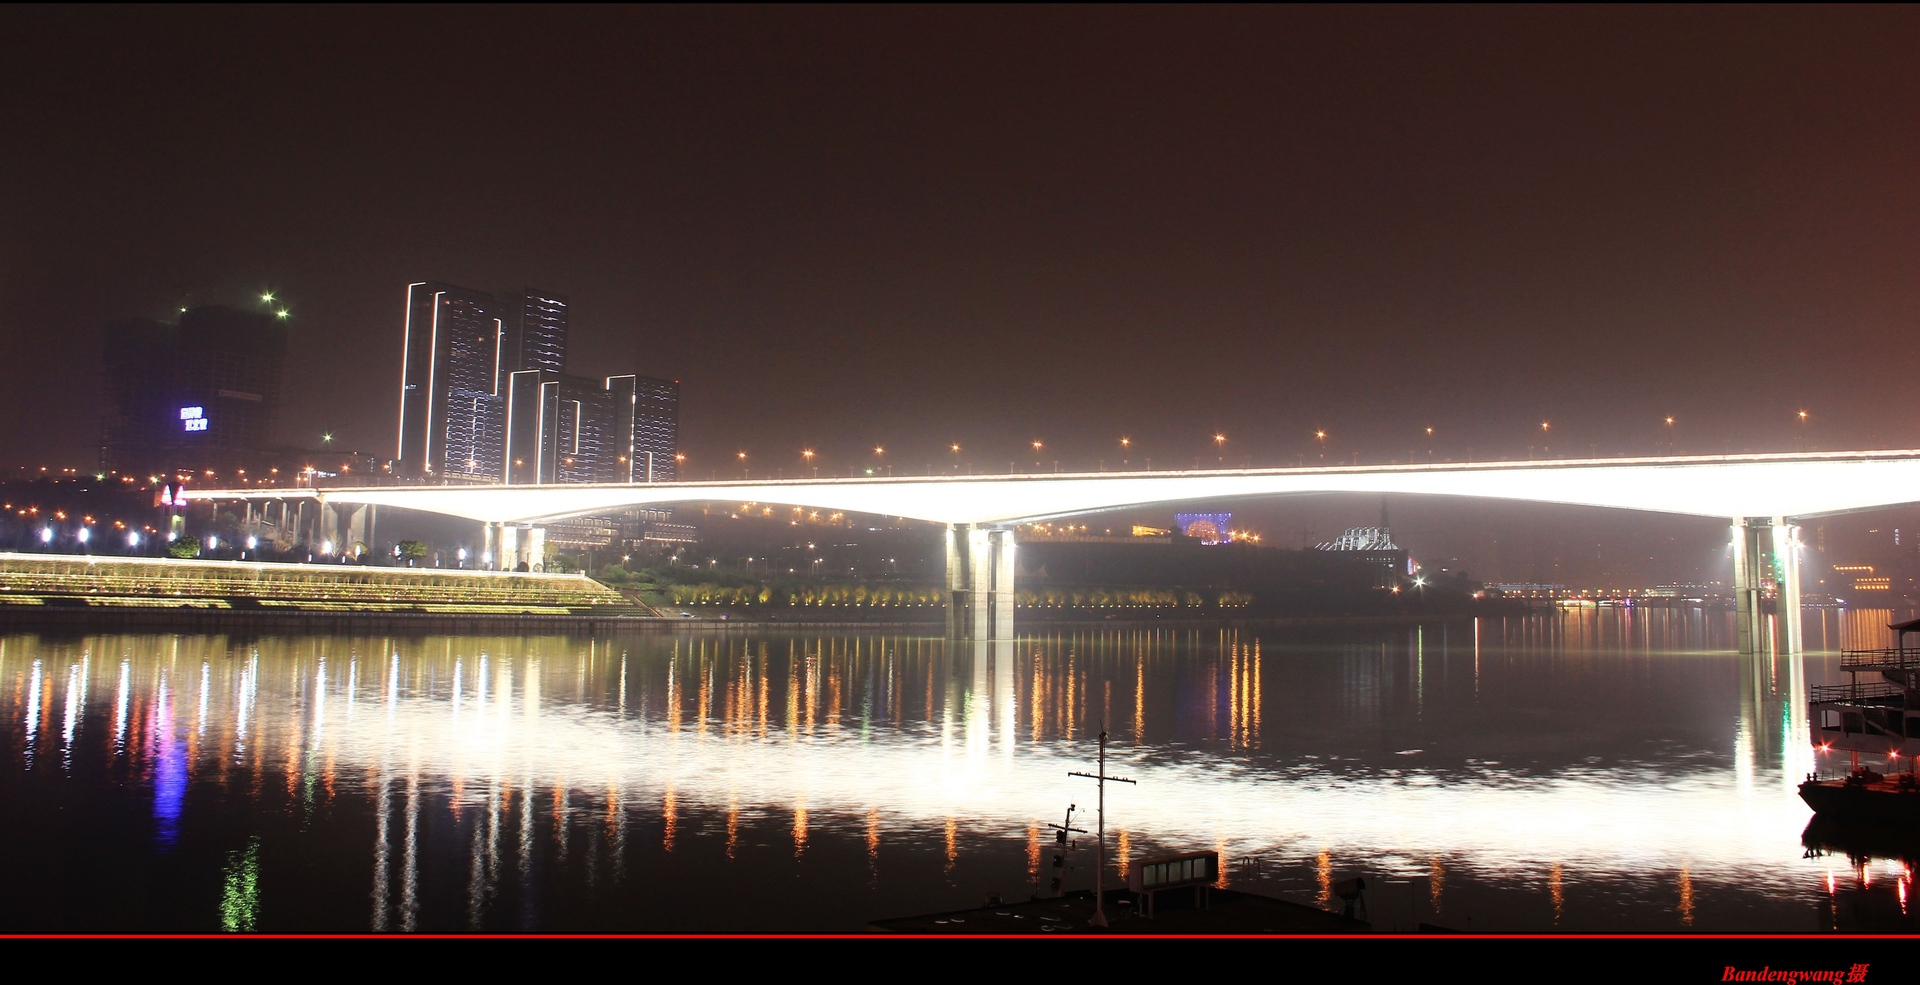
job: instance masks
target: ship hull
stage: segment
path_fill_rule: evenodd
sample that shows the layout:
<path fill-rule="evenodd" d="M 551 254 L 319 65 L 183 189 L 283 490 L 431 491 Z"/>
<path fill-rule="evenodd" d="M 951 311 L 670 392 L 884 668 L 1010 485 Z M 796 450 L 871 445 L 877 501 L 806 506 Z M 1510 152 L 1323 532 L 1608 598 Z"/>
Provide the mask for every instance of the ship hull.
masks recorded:
<path fill-rule="evenodd" d="M 1800 796 L 1817 815 L 1851 822 L 1900 826 L 1920 826 L 1920 786 L 1884 783 L 1865 784 L 1840 780 L 1810 780 L 1799 785 Z"/>

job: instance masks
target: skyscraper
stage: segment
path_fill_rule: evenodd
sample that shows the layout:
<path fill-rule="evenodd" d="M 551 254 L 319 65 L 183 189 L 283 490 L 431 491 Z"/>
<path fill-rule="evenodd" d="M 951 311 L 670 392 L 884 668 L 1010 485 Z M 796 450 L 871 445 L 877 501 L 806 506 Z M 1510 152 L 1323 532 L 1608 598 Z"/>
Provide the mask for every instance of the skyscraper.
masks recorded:
<path fill-rule="evenodd" d="M 288 340 L 287 324 L 269 314 L 212 306 L 185 310 L 176 323 L 137 319 L 110 323 L 103 333 L 104 403 L 101 468 L 131 474 L 159 474 L 177 469 L 218 470 L 245 468 L 265 452 L 275 436 Z"/>
<path fill-rule="evenodd" d="M 425 281 L 408 286 L 396 473 L 427 481 L 499 482 L 502 478 L 501 445 L 504 422 L 503 369 L 504 322 L 501 305 L 491 294 Z"/>
<path fill-rule="evenodd" d="M 541 369 L 529 369 L 512 373 L 509 395 L 506 452 L 509 464 L 509 483 L 545 483 L 615 481 L 610 469 L 603 468 L 613 451 L 611 394 L 594 381 Z"/>
<path fill-rule="evenodd" d="M 643 376 L 618 376 L 607 379 L 607 387 L 613 394 L 616 441 L 621 447 L 616 464 L 619 475 L 614 481 L 631 482 L 673 481 L 677 478 L 676 456 L 679 409 L 679 382 Z"/>

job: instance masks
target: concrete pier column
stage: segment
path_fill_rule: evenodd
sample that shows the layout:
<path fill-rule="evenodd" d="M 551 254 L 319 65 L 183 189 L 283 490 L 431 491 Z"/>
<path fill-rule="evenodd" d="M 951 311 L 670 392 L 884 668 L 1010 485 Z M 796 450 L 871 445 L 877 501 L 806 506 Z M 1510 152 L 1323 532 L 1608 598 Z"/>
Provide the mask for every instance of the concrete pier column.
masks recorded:
<path fill-rule="evenodd" d="M 1793 655 L 1802 652 L 1802 633 L 1798 527 L 1787 523 L 1784 517 L 1736 518 L 1733 528 L 1735 610 L 1737 647 L 1742 654 L 1780 653 Z M 1762 601 L 1767 587 L 1773 588 L 1775 618 L 1769 619 Z"/>
<path fill-rule="evenodd" d="M 1015 563 L 1013 530 L 952 523 L 946 533 L 947 561 L 947 634 L 949 639 L 1011 639 L 1013 632 Z"/>
<path fill-rule="evenodd" d="M 545 528 L 541 525 L 531 525 L 527 530 L 525 553 L 525 559 L 529 564 L 531 571 L 539 572 L 544 570 L 545 556 L 544 548 Z"/>
<path fill-rule="evenodd" d="M 1771 526 L 1771 518 L 1735 518 L 1733 529 L 1734 592 L 1736 620 L 1736 640 L 1738 651 L 1743 654 L 1757 654 L 1768 650 L 1767 627 L 1761 599 L 1762 587 L 1768 579 L 1767 555 L 1770 547 L 1770 537 L 1766 536 Z"/>
<path fill-rule="evenodd" d="M 1803 652 L 1800 570 L 1800 552 L 1799 527 L 1785 522 L 1785 517 L 1773 517 L 1772 523 L 1773 560 L 1776 585 L 1776 606 L 1777 648 L 1780 653 L 1797 655 Z"/>
<path fill-rule="evenodd" d="M 483 522 L 483 553 L 479 564 L 475 567 L 488 568 L 497 567 L 500 559 L 500 532 L 501 524 L 494 522 Z"/>
<path fill-rule="evenodd" d="M 376 549 L 372 538 L 372 507 L 363 505 L 347 505 L 340 508 L 341 523 L 343 540 L 340 549 L 343 554 L 352 553 L 357 545 L 365 545 L 366 551 L 371 553 Z"/>
<path fill-rule="evenodd" d="M 520 529 L 517 525 L 501 524 L 498 531 L 499 544 L 496 556 L 499 570 L 510 572 L 517 570 L 520 559 Z"/>
<path fill-rule="evenodd" d="M 946 567 L 945 616 L 947 638 L 957 640 L 969 638 L 967 618 L 969 603 L 967 596 L 968 572 L 966 544 L 968 524 L 948 524 L 945 533 Z"/>
<path fill-rule="evenodd" d="M 336 556 L 342 549 L 338 512 L 333 505 L 323 500 L 317 500 L 315 507 L 315 533 L 313 539 L 316 553 L 329 548 Z"/>
<path fill-rule="evenodd" d="M 994 576 L 992 597 L 993 627 L 992 639 L 1011 640 L 1014 634 L 1015 585 L 1015 533 L 1011 528 L 993 531 Z"/>

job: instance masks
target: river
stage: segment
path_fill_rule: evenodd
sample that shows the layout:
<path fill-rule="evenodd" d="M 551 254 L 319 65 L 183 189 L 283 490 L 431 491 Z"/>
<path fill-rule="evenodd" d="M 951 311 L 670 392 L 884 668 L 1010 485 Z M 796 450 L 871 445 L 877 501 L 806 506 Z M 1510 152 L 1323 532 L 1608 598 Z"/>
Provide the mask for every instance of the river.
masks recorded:
<path fill-rule="evenodd" d="M 1330 906 L 1333 881 L 1365 876 L 1367 916 L 1383 931 L 1429 925 L 1476 931 L 1791 931 L 1915 928 L 1905 911 L 1911 876 L 1902 862 L 1811 853 L 1800 844 L 1809 816 L 1793 787 L 1815 765 L 1802 712 L 1806 685 L 1839 681 L 1838 647 L 1880 645 L 1888 611 L 1807 610 L 1808 655 L 1749 662 L 1731 652 L 1732 615 L 1694 610 L 1593 609 L 1421 624 L 1058 630 L 1001 643 L 961 644 L 889 630 L 671 629 L 598 638 L 465 636 L 11 635 L 0 638 L 0 838 L 11 847 L 12 892 L 0 896 L 0 931 L 861 931 L 870 920 L 1052 893 L 1052 829 L 1074 803 L 1073 826 L 1095 830 L 1093 769 L 1104 722 L 1110 772 L 1138 781 L 1106 790 L 1109 879 L 1158 854 L 1215 849 L 1226 886 Z M 1093 885 L 1093 835 L 1078 834 L 1064 888 Z"/>

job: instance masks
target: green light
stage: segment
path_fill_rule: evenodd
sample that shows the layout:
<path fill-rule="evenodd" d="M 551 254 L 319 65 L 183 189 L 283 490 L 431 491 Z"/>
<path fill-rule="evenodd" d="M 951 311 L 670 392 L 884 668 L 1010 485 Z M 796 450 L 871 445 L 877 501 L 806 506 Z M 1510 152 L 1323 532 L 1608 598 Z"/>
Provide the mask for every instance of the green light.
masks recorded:
<path fill-rule="evenodd" d="M 229 852 L 220 905 L 222 929 L 228 933 L 257 931 L 260 897 L 258 881 L 259 853 L 259 836 L 254 836 L 243 851 Z"/>
<path fill-rule="evenodd" d="M 261 300 L 266 303 L 270 303 L 274 301 L 274 295 L 270 292 L 263 294 Z"/>
<path fill-rule="evenodd" d="M 284 319 L 288 318 L 290 313 L 288 309 L 282 308 L 277 313 L 277 317 Z"/>
<path fill-rule="evenodd" d="M 330 433 L 325 433 L 321 436 L 324 443 L 330 443 L 333 439 L 333 435 Z"/>

